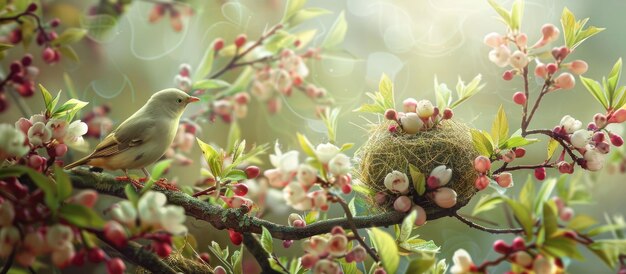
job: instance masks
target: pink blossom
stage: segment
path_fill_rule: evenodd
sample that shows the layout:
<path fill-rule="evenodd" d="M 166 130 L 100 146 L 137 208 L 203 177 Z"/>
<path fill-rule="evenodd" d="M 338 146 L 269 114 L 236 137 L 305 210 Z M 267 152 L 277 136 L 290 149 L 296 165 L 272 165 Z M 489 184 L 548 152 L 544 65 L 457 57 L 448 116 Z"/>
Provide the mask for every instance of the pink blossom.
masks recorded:
<path fill-rule="evenodd" d="M 36 122 L 28 131 L 28 139 L 31 144 L 35 146 L 39 146 L 50 141 L 52 134 L 52 133 L 49 128 L 47 128 L 45 124 L 42 122 Z"/>
<path fill-rule="evenodd" d="M 333 256 L 338 257 L 342 256 L 346 254 L 347 250 L 348 241 L 345 235 L 341 234 L 334 234 L 336 235 L 332 235 L 328 243 L 329 251 L 330 255 Z"/>
<path fill-rule="evenodd" d="M 457 193 L 452 189 L 445 187 L 444 187 L 437 189 L 433 194 L 433 199 L 436 205 L 437 204 L 439 207 L 444 208 L 450 208 L 456 205 L 457 201 Z"/>
<path fill-rule="evenodd" d="M 410 210 L 412 206 L 412 202 L 410 198 L 406 196 L 399 196 L 394 202 L 394 209 L 399 212 L 406 212 Z"/>

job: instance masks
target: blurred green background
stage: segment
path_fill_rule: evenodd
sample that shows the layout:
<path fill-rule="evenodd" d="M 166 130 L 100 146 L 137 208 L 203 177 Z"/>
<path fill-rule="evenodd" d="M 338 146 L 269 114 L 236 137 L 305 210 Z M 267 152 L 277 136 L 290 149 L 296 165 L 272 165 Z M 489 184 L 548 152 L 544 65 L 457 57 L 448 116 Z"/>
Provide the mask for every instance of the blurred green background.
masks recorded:
<path fill-rule="evenodd" d="M 381 73 L 387 73 L 394 81 L 397 102 L 409 97 L 434 100 L 433 76 L 453 87 L 459 75 L 468 81 L 480 72 L 487 85 L 480 93 L 455 110 L 454 118 L 481 129 L 488 129 L 500 104 L 505 106 L 512 130 L 520 123 L 520 110 L 511 100 L 512 93 L 521 89 L 521 79 L 505 82 L 500 77 L 503 70 L 489 62 L 487 56 L 489 48 L 482 43 L 484 35 L 494 31 L 504 34 L 505 28 L 495 17 L 496 13 L 483 0 L 430 0 L 426 1 L 396 0 L 348 0 L 334 1 L 310 0 L 307 6 L 329 9 L 334 14 L 319 17 L 302 25 L 301 29 L 316 28 L 320 37 L 312 43 L 319 43 L 339 12 L 345 11 L 349 28 L 343 45 L 345 52 L 323 54 L 323 59 L 308 64 L 311 71 L 310 81 L 327 89 L 342 111 L 338 133 L 338 143 L 351 142 L 361 144 L 368 138 L 363 126 L 374 117 L 351 111 L 368 100 L 363 93 L 376 90 Z M 108 34 L 95 37 L 76 46 L 81 62 L 77 63 L 65 60 L 52 67 L 42 64 L 40 57 L 35 59 L 42 71 L 37 80 L 52 91 L 64 89 L 63 72 L 67 73 L 74 81 L 80 98 L 96 105 L 107 102 L 112 108 L 111 117 L 117 124 L 142 105 L 151 94 L 161 89 L 174 86 L 173 79 L 181 63 L 188 63 L 194 67 L 214 38 L 219 37 L 231 42 L 239 33 L 247 33 L 252 40 L 269 27 L 280 21 L 285 2 L 277 0 L 216 1 L 197 1 L 202 8 L 184 22 L 186 27 L 181 33 L 174 33 L 166 20 L 153 24 L 148 23 L 148 12 L 153 3 L 136 0 Z M 586 76 L 596 79 L 606 75 L 617 58 L 626 56 L 626 20 L 622 14 L 626 9 L 626 0 L 583 1 L 566 1 L 527 0 L 522 30 L 528 34 L 530 44 L 539 39 L 541 24 L 552 23 L 560 27 L 559 19 L 563 7 L 567 6 L 578 18 L 591 17 L 589 24 L 607 29 L 583 44 L 568 58 L 585 60 L 590 66 Z M 265 107 L 253 99 L 248 117 L 239 121 L 244 139 L 256 143 L 272 143 L 279 139 L 284 148 L 297 148 L 294 132 L 304 132 L 315 143 L 324 142 L 324 126 L 316 119 L 310 101 L 299 93 L 285 102 L 283 110 L 277 115 L 269 115 Z M 495 255 L 490 246 L 497 236 L 470 229 L 455 219 L 445 218 L 430 223 L 416 231 L 426 239 L 431 239 L 442 246 L 440 257 L 449 259 L 457 248 L 466 248 L 477 262 Z M 547 96 L 531 127 L 552 128 L 567 113 L 586 123 L 602 109 L 579 83 L 573 90 L 556 92 Z M 625 175 L 611 174 L 606 169 L 581 179 L 593 185 L 592 194 L 597 203 L 590 206 L 575 207 L 577 213 L 585 212 L 603 221 L 605 215 L 622 214 L 626 205 L 622 192 Z M 79 19 L 95 1 L 48 1 L 48 17 L 61 17 L 64 26 L 80 25 Z M 191 230 L 198 238 L 202 251 L 212 239 L 227 244 L 226 232 L 217 234 L 208 224 L 190 219 Z M 225 146 L 229 126 L 219 121 L 213 124 L 202 124 L 201 139 Z M 192 156 L 195 165 L 173 168 L 168 177 L 177 177 L 180 183 L 193 182 L 199 177 L 200 155 L 196 150 Z M 569 269 L 572 273 L 612 273 L 593 255 L 586 252 L 587 262 L 571 262 Z M 538 162 L 544 157 L 546 144 L 545 140 L 529 148 L 528 156 L 519 162 Z M 22 114 L 14 106 L 1 115 L 2 122 L 13 122 Z M 33 111 L 42 110 L 42 99 L 38 95 L 26 101 Z M 279 211 L 266 217 L 271 220 L 286 224 L 286 211 Z M 516 193 L 527 175 L 524 171 L 515 174 L 517 186 L 508 191 Z M 2 61 L 5 70 L 12 56 L 22 56 L 18 48 Z M 282 254 L 301 253 L 298 243 Z M 494 221 L 504 225 L 502 216 L 492 213 Z M 237 72 L 226 75 L 225 79 L 235 79 Z M 493 273 L 505 272 L 505 268 L 493 268 Z M 500 1 L 508 8 L 512 1 Z M 535 91 L 539 88 L 535 82 L 531 84 Z M 330 216 L 338 216 L 339 212 L 331 212 Z M 93 147 L 97 140 L 89 140 Z"/>

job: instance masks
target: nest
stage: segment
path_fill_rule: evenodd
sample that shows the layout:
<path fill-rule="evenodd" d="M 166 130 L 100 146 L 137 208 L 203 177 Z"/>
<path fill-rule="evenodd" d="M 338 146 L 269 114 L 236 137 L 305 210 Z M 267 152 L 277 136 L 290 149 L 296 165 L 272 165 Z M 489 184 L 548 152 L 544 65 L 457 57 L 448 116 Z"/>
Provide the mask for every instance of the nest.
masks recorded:
<path fill-rule="evenodd" d="M 164 263 L 168 265 L 178 273 L 190 273 L 188 274 L 197 273 L 213 273 L 213 269 L 208 265 L 192 259 L 186 258 L 180 253 L 173 253 L 165 259 L 163 259 Z M 143 268 L 139 267 L 135 271 L 136 274 L 148 274 L 153 273 Z"/>
<path fill-rule="evenodd" d="M 457 194 L 457 204 L 466 204 L 476 192 L 474 185 L 477 174 L 473 166 L 473 161 L 479 154 L 474 148 L 471 138 L 469 129 L 466 125 L 449 120 L 444 120 L 438 127 L 412 135 L 401 133 L 389 133 L 388 124 L 384 123 L 377 125 L 371 130 L 369 140 L 361 147 L 357 153 L 359 160 L 356 176 L 361 182 L 375 193 L 381 191 L 385 191 L 384 179 L 387 174 L 394 170 L 408 173 L 408 164 L 416 166 L 426 177 L 436 166 L 445 165 L 453 170 L 451 181 L 445 186 L 455 190 Z M 428 212 L 436 211 L 438 207 L 423 196 L 414 195 L 413 199 L 415 203 L 421 205 Z M 378 206 L 380 210 L 386 211 L 392 208 L 392 201 L 382 205 L 377 205 L 372 194 L 369 198 L 371 203 Z"/>

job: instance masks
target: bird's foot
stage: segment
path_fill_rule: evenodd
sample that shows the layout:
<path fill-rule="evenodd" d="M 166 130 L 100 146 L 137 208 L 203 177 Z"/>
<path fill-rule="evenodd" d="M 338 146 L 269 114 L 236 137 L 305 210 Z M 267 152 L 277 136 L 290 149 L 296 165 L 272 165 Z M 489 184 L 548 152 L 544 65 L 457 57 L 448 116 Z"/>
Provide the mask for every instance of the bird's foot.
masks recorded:
<path fill-rule="evenodd" d="M 134 187 L 138 190 L 143 188 L 144 187 L 142 183 L 139 180 L 135 180 L 127 176 L 119 176 L 114 178 L 116 179 L 114 180 L 119 181 L 127 181 L 131 182 Z"/>
<path fill-rule="evenodd" d="M 166 178 L 161 178 L 155 182 L 155 186 L 156 185 L 163 188 L 167 190 L 174 191 L 179 191 L 179 189 L 173 184 L 168 183 Z"/>

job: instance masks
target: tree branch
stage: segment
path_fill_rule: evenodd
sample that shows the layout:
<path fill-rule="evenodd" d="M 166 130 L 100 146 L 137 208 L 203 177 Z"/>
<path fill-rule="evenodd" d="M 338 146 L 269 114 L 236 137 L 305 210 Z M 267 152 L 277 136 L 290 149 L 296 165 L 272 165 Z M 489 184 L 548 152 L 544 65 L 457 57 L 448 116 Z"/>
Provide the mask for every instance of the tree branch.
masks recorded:
<path fill-rule="evenodd" d="M 282 273 L 272 268 L 269 262 L 271 255 L 266 252 L 258 240 L 253 234 L 247 232 L 243 234 L 243 243 L 259 264 L 261 267 L 263 273 L 271 273 L 269 274 L 278 273 Z"/>
<path fill-rule="evenodd" d="M 286 240 L 295 240 L 302 239 L 317 235 L 328 233 L 336 226 L 340 226 L 345 229 L 377 227 L 384 227 L 401 223 L 406 214 L 393 211 L 367 216 L 358 216 L 353 218 L 353 222 L 349 223 L 346 218 L 335 218 L 316 222 L 301 228 L 282 225 L 247 215 L 241 209 L 225 209 L 221 207 L 192 197 L 184 193 L 166 190 L 155 186 L 155 189 L 165 194 L 169 204 L 183 206 L 187 215 L 209 223 L 218 229 L 232 229 L 236 231 L 260 234 L 262 231 L 262 227 L 266 227 L 274 238 Z M 77 169 L 68 173 L 75 188 L 94 189 L 103 194 L 125 198 L 124 190 L 125 184 L 115 180 L 112 175 L 94 173 L 84 170 Z M 434 209 L 427 211 L 427 220 L 433 220 L 454 215 L 457 210 L 466 203 L 458 203 L 455 207 L 447 209 Z"/>

